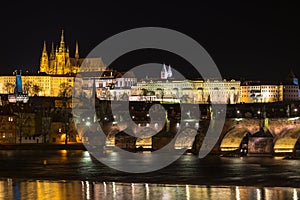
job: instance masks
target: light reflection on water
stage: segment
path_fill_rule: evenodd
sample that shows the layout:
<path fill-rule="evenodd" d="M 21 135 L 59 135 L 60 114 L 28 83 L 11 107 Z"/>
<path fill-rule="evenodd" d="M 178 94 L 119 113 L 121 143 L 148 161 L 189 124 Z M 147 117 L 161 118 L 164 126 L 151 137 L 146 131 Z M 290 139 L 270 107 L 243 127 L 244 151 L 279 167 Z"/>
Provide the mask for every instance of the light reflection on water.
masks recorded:
<path fill-rule="evenodd" d="M 209 199 L 213 200 L 220 199 L 236 200 L 253 199 L 260 200 L 291 199 L 295 200 L 299 198 L 300 188 L 280 187 L 264 187 L 260 188 L 256 187 L 232 186 L 209 186 L 193 185 L 171 184 L 130 183 L 108 182 L 73 181 L 70 180 L 66 181 L 59 181 L 41 180 L 31 181 L 8 179 L 2 179 L 0 182 L 0 199 L 36 199 L 53 200 L 68 199 L 77 200 L 100 199 L 126 199 L 130 199 L 134 200 L 139 199 L 144 199 L 148 200 L 157 199 L 178 199 L 182 200 L 203 199 Z"/>

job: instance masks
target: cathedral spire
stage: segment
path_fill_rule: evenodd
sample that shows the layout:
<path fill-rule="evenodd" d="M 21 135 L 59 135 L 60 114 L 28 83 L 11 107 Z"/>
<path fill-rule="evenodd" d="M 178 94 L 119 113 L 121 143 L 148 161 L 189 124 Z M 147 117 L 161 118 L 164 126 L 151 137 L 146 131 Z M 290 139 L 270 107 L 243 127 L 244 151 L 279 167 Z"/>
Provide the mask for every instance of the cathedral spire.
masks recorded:
<path fill-rule="evenodd" d="M 40 70 L 38 71 L 43 72 L 47 72 L 48 66 L 49 66 L 48 63 L 49 65 L 48 60 L 48 54 L 46 48 L 46 41 L 44 41 L 43 45 L 43 49 L 40 61 Z"/>
<path fill-rule="evenodd" d="M 54 44 L 52 40 L 50 55 L 50 60 L 54 60 L 55 59 L 55 55 Z"/>
<path fill-rule="evenodd" d="M 79 55 L 78 42 L 76 41 L 75 55 L 75 59 L 78 60 L 79 59 Z"/>
<path fill-rule="evenodd" d="M 59 49 L 59 52 L 64 52 L 65 50 L 64 37 L 64 29 L 62 29 L 61 38 Z"/>
<path fill-rule="evenodd" d="M 44 39 L 43 49 L 43 53 L 47 53 L 46 46 L 46 41 Z"/>
<path fill-rule="evenodd" d="M 54 53 L 54 44 L 52 40 L 51 53 Z"/>

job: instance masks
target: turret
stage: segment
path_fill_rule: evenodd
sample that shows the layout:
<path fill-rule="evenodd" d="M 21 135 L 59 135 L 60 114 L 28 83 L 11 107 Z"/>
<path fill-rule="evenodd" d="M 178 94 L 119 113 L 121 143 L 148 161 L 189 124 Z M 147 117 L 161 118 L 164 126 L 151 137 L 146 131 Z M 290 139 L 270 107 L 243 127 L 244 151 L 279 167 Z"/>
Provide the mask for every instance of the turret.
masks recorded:
<path fill-rule="evenodd" d="M 48 68 L 49 68 L 49 64 L 48 55 L 46 48 L 46 41 L 44 41 L 42 55 L 40 61 L 40 72 L 47 72 Z"/>
<path fill-rule="evenodd" d="M 166 68 L 166 66 L 167 65 L 163 64 L 163 67 L 161 71 L 161 79 L 167 79 L 168 77 L 168 72 Z"/>
<path fill-rule="evenodd" d="M 173 76 L 170 64 L 168 67 L 168 73 L 167 71 L 168 75 L 168 78 L 171 78 Z"/>
<path fill-rule="evenodd" d="M 50 60 L 54 60 L 55 58 L 55 52 L 54 47 L 54 43 L 52 42 L 51 46 L 50 59 Z"/>
<path fill-rule="evenodd" d="M 79 59 L 79 53 L 78 42 L 76 41 L 75 54 L 75 58 L 77 63 Z"/>
<path fill-rule="evenodd" d="M 59 52 L 65 52 L 65 48 L 64 37 L 64 31 L 62 28 L 61 39 L 59 48 Z"/>

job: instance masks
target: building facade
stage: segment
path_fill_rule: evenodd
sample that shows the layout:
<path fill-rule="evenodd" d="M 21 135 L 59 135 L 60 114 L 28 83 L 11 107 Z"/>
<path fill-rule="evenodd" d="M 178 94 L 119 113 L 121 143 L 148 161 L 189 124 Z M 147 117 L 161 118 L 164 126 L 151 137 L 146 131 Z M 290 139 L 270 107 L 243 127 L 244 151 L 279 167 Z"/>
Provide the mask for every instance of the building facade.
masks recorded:
<path fill-rule="evenodd" d="M 175 79 L 173 75 L 171 66 L 163 64 L 160 74 L 160 78 L 156 79 L 145 78 L 145 79 L 138 80 L 132 71 L 123 73 L 107 68 L 100 57 L 94 58 L 80 58 L 78 42 L 76 40 L 74 56 L 71 55 L 70 49 L 64 40 L 64 31 L 62 30 L 59 43 L 55 46 L 53 42 L 52 43 L 50 52 L 47 51 L 47 45 L 45 41 L 41 52 L 39 71 L 35 74 L 21 73 L 22 79 L 21 88 L 24 94 L 31 96 L 58 97 L 70 97 L 70 95 L 91 97 L 94 91 L 100 100 L 129 100 L 136 101 L 155 100 L 165 102 L 199 103 L 200 104 L 213 102 L 218 103 L 236 104 L 237 103 L 255 103 L 259 102 L 264 103 L 268 102 L 295 101 L 299 101 L 299 87 L 298 80 L 291 71 L 288 80 L 275 83 L 259 81 L 247 81 L 243 82 L 236 80 L 216 80 L 212 79 L 204 80 L 197 79 L 189 80 Z M 16 71 L 12 75 L 0 76 L 0 94 L 14 94 L 16 86 Z"/>

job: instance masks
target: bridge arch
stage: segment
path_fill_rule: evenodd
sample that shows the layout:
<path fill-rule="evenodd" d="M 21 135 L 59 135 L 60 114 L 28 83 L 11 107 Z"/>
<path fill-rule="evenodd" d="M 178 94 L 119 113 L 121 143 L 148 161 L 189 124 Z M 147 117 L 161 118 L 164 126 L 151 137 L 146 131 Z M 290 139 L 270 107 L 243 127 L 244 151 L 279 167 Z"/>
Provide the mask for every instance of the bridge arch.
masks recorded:
<path fill-rule="evenodd" d="M 249 133 L 247 129 L 243 128 L 234 128 L 230 130 L 225 134 L 225 135 L 221 141 L 220 148 L 221 151 L 232 151 L 237 150 L 239 149 L 241 144 L 244 137 Z"/>
<path fill-rule="evenodd" d="M 195 137 L 197 134 L 197 129 L 191 127 L 187 127 L 180 131 L 180 132 L 177 137 L 175 141 L 174 148 L 177 149 L 182 149 L 184 148 L 191 149 L 195 139 Z"/>
<path fill-rule="evenodd" d="M 106 141 L 105 145 L 108 147 L 109 146 L 115 146 L 115 135 L 120 132 L 119 128 L 117 127 L 112 127 L 108 133 L 106 135 Z"/>
<path fill-rule="evenodd" d="M 148 127 L 143 127 L 143 129 L 141 131 L 140 135 L 152 135 L 148 137 L 141 137 L 137 138 L 136 143 L 136 148 L 150 148 L 148 149 L 152 148 L 152 136 L 156 134 L 157 132 L 157 130 L 152 129 L 154 128 Z"/>
<path fill-rule="evenodd" d="M 274 152 L 277 153 L 291 153 L 294 151 L 296 144 L 299 139 L 300 135 L 300 128 L 295 128 L 287 130 L 281 137 L 280 137 L 275 141 L 274 146 Z"/>

